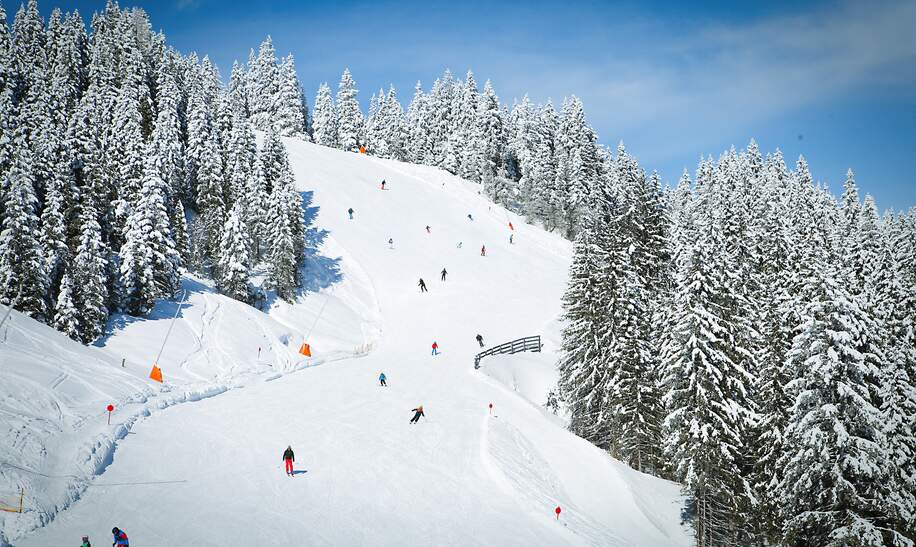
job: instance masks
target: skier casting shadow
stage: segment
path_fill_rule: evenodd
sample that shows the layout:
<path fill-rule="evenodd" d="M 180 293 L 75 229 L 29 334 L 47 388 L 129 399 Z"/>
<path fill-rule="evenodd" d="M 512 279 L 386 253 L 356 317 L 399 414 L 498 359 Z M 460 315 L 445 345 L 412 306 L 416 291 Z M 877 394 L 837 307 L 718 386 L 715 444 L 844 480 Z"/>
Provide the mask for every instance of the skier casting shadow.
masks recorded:
<path fill-rule="evenodd" d="M 416 408 L 415 408 L 411 410 L 415 413 L 413 417 L 410 421 L 411 425 L 412 424 L 418 423 L 420 417 L 425 416 L 422 405 L 420 405 Z"/>

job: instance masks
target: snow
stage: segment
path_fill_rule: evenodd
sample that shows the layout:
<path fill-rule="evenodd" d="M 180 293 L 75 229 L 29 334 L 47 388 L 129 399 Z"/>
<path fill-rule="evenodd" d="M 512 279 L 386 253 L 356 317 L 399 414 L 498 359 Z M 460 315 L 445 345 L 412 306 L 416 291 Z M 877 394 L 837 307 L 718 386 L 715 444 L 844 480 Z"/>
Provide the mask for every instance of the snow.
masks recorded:
<path fill-rule="evenodd" d="M 44 478 L 0 465 L 0 493 L 25 483 L 27 512 L 0 516 L 2 535 L 17 546 L 66 544 L 85 534 L 100 542 L 116 524 L 138 545 L 206 544 L 429 545 L 686 545 L 692 543 L 678 516 L 682 502 L 678 485 L 638 473 L 565 430 L 561 419 L 541 407 L 554 380 L 560 304 L 571 254 L 569 242 L 528 225 L 482 197 L 479 186 L 433 168 L 379 159 L 285 139 L 299 190 L 318 212 L 313 224 L 327 233 L 319 253 L 305 266 L 311 291 L 290 304 L 275 299 L 265 313 L 215 293 L 208 282 L 187 276 L 182 280 L 187 296 L 159 363 L 167 380 L 163 387 L 145 379 L 178 304 L 160 301 L 148 319 L 115 318 L 113 335 L 87 349 L 16 312 L 7 342 L 0 345 L 0 434 L 15 441 L 0 445 L 1 460 L 61 478 Z M 477 332 L 491 345 L 538 333 L 545 342 L 544 353 L 487 357 L 473 370 Z M 285 477 L 279 456 L 288 444 L 296 451 L 298 475 Z M 427 417 L 409 426 L 410 409 L 423 404 Z M 314 358 L 301 358 L 296 350 L 307 338 Z M 108 427 L 103 407 L 110 402 L 117 407 Z M 384 370 L 390 387 L 378 387 L 377 376 Z M 416 284 L 422 276 L 430 291 L 421 295 Z M 442 353 L 431 357 L 429 347 L 435 339 Z M 515 244 L 508 244 L 510 220 L 515 227 Z M 450 272 L 446 283 L 438 280 L 443 266 Z M 162 412 L 173 403 L 196 400 Z"/>

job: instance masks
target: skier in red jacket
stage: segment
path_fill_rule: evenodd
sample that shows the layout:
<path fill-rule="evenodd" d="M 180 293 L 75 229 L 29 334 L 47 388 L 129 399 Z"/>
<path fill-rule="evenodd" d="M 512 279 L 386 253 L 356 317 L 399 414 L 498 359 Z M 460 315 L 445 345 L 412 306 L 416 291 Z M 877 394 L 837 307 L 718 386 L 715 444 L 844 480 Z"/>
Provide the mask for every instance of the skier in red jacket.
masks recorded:
<path fill-rule="evenodd" d="M 438 355 L 438 346 L 437 342 L 434 341 L 432 344 L 432 354 L 433 356 Z"/>

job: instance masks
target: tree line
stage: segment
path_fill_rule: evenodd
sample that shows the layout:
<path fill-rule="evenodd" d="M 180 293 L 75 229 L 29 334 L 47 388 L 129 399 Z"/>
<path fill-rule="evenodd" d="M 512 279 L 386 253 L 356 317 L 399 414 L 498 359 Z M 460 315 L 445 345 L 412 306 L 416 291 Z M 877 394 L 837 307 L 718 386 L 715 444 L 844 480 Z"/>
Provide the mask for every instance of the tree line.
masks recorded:
<path fill-rule="evenodd" d="M 119 311 L 139 316 L 150 311 L 156 299 L 175 296 L 183 267 L 213 278 L 221 292 L 250 303 L 265 295 L 249 281 L 254 267 L 265 270 L 268 287 L 284 298 L 294 296 L 305 251 L 305 222 L 300 198 L 280 135 L 292 133 L 285 117 L 269 115 L 276 125 L 262 126 L 263 112 L 249 113 L 235 93 L 221 83 L 219 72 L 207 57 L 184 56 L 167 45 L 164 34 L 153 32 L 143 9 L 122 9 L 113 1 L 93 17 L 88 31 L 78 12 L 63 13 L 56 8 L 45 23 L 34 0 L 19 9 L 10 28 L 0 6 L 0 296 L 1 300 L 87 344 L 103 334 L 109 314 Z M 291 57 L 272 67 L 279 75 L 281 98 L 291 85 L 301 108 L 298 84 L 283 79 L 294 73 Z M 267 131 L 258 147 L 254 127 Z"/>
<path fill-rule="evenodd" d="M 913 545 L 916 528 L 916 212 L 879 214 L 871 196 L 861 199 L 850 170 L 840 200 L 814 181 L 803 157 L 789 170 L 779 150 L 763 158 L 754 142 L 745 149 L 702 160 L 692 180 L 686 171 L 675 189 L 661 189 L 656 175 L 646 175 L 621 145 L 586 198 L 589 208 L 576 239 L 569 283 L 564 299 L 565 316 L 559 394 L 569 407 L 572 430 L 636 469 L 683 483 L 698 545 Z"/>

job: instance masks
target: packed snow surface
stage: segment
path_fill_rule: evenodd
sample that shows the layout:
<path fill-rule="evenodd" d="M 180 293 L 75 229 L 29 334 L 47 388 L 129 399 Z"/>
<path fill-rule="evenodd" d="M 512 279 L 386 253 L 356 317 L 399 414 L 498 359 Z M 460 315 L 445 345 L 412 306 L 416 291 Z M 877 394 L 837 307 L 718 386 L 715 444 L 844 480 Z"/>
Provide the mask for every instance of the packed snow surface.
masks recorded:
<path fill-rule="evenodd" d="M 185 302 L 161 302 L 149 319 L 116 318 L 110 337 L 87 349 L 17 313 L 0 352 L 0 433 L 6 441 L 0 448 L 0 494 L 26 486 L 26 513 L 1 515 L 3 539 L 17 546 L 71 545 L 83 535 L 104 544 L 113 525 L 125 530 L 135 545 L 688 545 L 691 539 L 678 518 L 682 501 L 677 485 L 638 473 L 563 429 L 563 421 L 542 407 L 555 376 L 560 304 L 571 253 L 570 243 L 531 226 L 480 196 L 479 186 L 434 169 L 349 153 L 287 139 L 291 162 L 322 244 L 305 269 L 307 291 L 293 304 L 273 300 L 264 313 L 219 295 L 202 280 L 185 277 Z M 478 332 L 492 345 L 535 333 L 544 336 L 544 353 L 484 358 L 479 371 L 472 368 Z M 159 362 L 166 380 L 164 387 L 145 379 L 177 310 L 178 318 Z M 280 456 L 288 444 L 296 452 L 296 476 L 285 477 Z M 417 425 L 407 424 L 418 404 L 427 414 Z M 305 339 L 312 345 L 312 359 L 296 353 Z M 106 422 L 108 402 L 117 406 L 110 427 Z M 387 374 L 388 387 L 378 386 L 380 372 Z M 418 291 L 421 276 L 430 292 Z M 435 340 L 442 354 L 430 355 Z"/>

